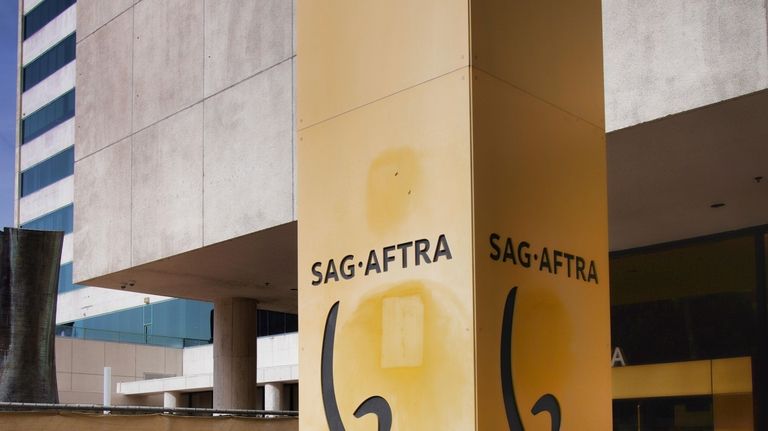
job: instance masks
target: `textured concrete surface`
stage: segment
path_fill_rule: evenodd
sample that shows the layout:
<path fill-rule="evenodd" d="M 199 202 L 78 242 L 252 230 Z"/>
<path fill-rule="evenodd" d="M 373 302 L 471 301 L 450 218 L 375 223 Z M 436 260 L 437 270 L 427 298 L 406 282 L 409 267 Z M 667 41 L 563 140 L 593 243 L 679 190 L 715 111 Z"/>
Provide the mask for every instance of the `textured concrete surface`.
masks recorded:
<path fill-rule="evenodd" d="M 17 159 L 19 163 L 19 170 L 22 171 L 50 157 L 75 144 L 75 119 L 72 118 L 50 130 L 37 138 L 19 147 L 19 155 Z"/>
<path fill-rule="evenodd" d="M 605 66 L 606 130 L 611 131 L 764 89 L 768 86 L 768 66 L 765 0 L 715 1 L 685 0 L 653 0 L 645 1 L 623 0 L 603 0 L 603 33 Z"/>
<path fill-rule="evenodd" d="M 132 46 L 131 40 L 133 17 L 132 13 L 125 13 L 105 26 L 77 45 L 77 59 L 76 134 L 77 141 L 75 159 L 78 160 L 128 136 L 131 130 L 131 111 L 132 107 L 131 92 L 132 60 L 131 56 Z"/>
<path fill-rule="evenodd" d="M 768 108 L 768 89 L 757 93 L 610 133 L 607 137 L 609 236 L 611 250 L 620 250 L 768 224 L 768 180 L 755 181 L 755 177 L 765 176 L 768 169 L 768 129 L 766 119 Z M 725 203 L 722 208 L 710 208 L 714 203 Z"/>
<path fill-rule="evenodd" d="M 137 265 L 202 246 L 202 238 L 203 136 L 203 104 L 198 104 L 133 135 L 132 206 L 132 264 Z"/>
<path fill-rule="evenodd" d="M 73 258 L 73 234 L 65 234 L 62 248 L 61 261 L 63 263 L 71 262 Z"/>
<path fill-rule="evenodd" d="M 133 103 L 134 115 L 133 131 L 135 132 L 201 100 L 203 95 L 203 31 L 204 25 L 203 0 L 143 0 L 134 7 L 134 49 L 133 53 L 134 69 L 134 99 Z"/>
<path fill-rule="evenodd" d="M 73 276 L 75 280 L 86 279 L 100 273 L 117 271 L 130 265 L 131 233 L 131 142 L 129 138 L 75 163 L 75 208 L 74 215 L 76 260 L 73 266 Z"/>
<path fill-rule="evenodd" d="M 56 320 L 58 324 L 109 313 L 123 309 L 144 306 L 144 298 L 149 298 L 153 304 L 170 298 L 162 296 L 145 294 L 128 291 L 112 289 L 104 289 L 96 287 L 83 287 L 59 295 Z M 67 237 L 73 236 L 68 234 L 65 238 L 65 247 Z M 69 259 L 71 262 L 71 246 Z M 62 262 L 66 262 L 62 257 Z"/>
<path fill-rule="evenodd" d="M 239 408 L 244 409 L 255 408 L 256 394 L 256 364 L 257 346 L 255 334 L 257 329 L 257 302 L 251 299 L 237 298 L 228 298 L 215 301 L 214 306 L 214 389 L 213 408 Z"/>
<path fill-rule="evenodd" d="M 283 384 L 279 383 L 268 383 L 264 385 L 264 410 L 282 410 L 283 406 L 281 401 L 282 397 Z"/>
<path fill-rule="evenodd" d="M 79 41 L 85 38 L 102 26 L 126 10 L 133 5 L 133 0 L 110 0 L 106 1 L 100 0 L 78 0 L 77 5 L 77 40 Z"/>
<path fill-rule="evenodd" d="M 65 337 L 56 337 L 56 355 L 57 377 L 61 402 L 68 403 L 101 403 L 103 387 L 103 368 L 107 366 L 112 368 L 112 401 L 114 405 L 162 405 L 162 397 L 127 397 L 117 391 L 117 387 L 122 383 L 144 379 L 144 372 L 152 372 L 170 375 L 182 375 L 181 349 L 152 346 L 77 339 Z"/>
<path fill-rule="evenodd" d="M 141 0 L 120 0 L 107 4 L 94 0 L 85 0 L 80 4 L 77 79 L 76 161 L 133 135 L 131 184 L 128 215 L 134 227 L 128 247 L 132 267 L 270 227 L 293 221 L 293 66 L 290 59 L 293 48 L 293 1 Z M 90 270 L 76 273 L 78 282 L 114 273 L 102 259 L 77 250 L 77 262 Z M 264 280 L 278 281 L 278 276 L 263 277 L 247 284 L 261 290 Z M 131 279 L 143 278 L 142 274 L 120 274 Z M 224 283 L 223 291 L 233 291 L 231 283 Z M 202 104 L 204 94 L 211 95 Z"/>
<path fill-rule="evenodd" d="M 209 96 L 291 56 L 292 46 L 292 2 L 287 0 L 234 0 L 228 1 L 206 0 L 205 8 L 205 95 Z"/>
<path fill-rule="evenodd" d="M 292 108 L 292 61 L 286 61 L 248 80 L 205 101 L 205 245 L 288 222 L 293 221 L 293 169 L 292 118 L 289 114 Z"/>

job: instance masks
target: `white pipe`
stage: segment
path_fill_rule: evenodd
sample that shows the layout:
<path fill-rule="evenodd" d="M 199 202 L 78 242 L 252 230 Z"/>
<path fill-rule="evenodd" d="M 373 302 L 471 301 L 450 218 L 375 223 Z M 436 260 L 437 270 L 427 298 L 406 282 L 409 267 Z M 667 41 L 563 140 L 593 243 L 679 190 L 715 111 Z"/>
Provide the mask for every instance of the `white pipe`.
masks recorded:
<path fill-rule="evenodd" d="M 111 367 L 104 367 L 103 390 L 103 406 L 107 407 L 111 405 Z M 108 414 L 108 410 L 103 413 Z"/>

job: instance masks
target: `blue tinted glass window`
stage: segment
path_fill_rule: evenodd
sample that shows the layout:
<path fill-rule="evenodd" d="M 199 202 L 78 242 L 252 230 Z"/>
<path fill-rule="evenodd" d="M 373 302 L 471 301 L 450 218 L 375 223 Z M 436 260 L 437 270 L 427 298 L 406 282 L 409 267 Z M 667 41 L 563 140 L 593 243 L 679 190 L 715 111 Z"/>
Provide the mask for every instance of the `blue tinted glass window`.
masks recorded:
<path fill-rule="evenodd" d="M 74 162 L 74 146 L 69 148 L 38 164 L 26 170 L 21 173 L 21 196 L 26 196 L 32 193 L 58 181 L 73 174 Z"/>
<path fill-rule="evenodd" d="M 298 321 L 297 316 L 298 315 L 267 310 L 258 310 L 257 315 L 258 320 L 257 325 L 257 332 L 258 336 L 268 336 L 294 332 L 298 332 Z"/>
<path fill-rule="evenodd" d="M 22 143 L 26 143 L 32 140 L 74 116 L 75 110 L 75 90 L 73 89 L 22 120 Z"/>
<path fill-rule="evenodd" d="M 123 341 L 174 346 L 178 345 L 187 345 L 204 344 L 212 338 L 210 322 L 210 315 L 213 305 L 207 302 L 178 299 L 174 299 L 94 317 L 74 322 L 74 326 L 82 330 L 90 330 L 91 337 L 100 336 L 110 336 Z M 188 340 L 201 342 L 195 343 Z"/>
<path fill-rule="evenodd" d="M 34 86 L 61 68 L 75 59 L 76 45 L 76 38 L 75 33 L 73 33 L 23 68 L 23 91 L 26 91 Z"/>
<path fill-rule="evenodd" d="M 58 289 L 58 293 L 63 293 L 74 290 L 84 287 L 84 286 L 73 284 L 72 269 L 72 262 L 68 262 L 70 263 L 65 264 L 60 267 Z"/>
<path fill-rule="evenodd" d="M 25 40 L 42 28 L 48 23 L 54 19 L 73 4 L 75 3 L 75 0 L 43 0 L 41 3 L 24 16 L 23 21 L 23 36 Z"/>
<path fill-rule="evenodd" d="M 70 204 L 36 219 L 23 224 L 21 228 L 27 229 L 40 230 L 63 231 L 70 234 L 73 230 L 73 205 Z"/>

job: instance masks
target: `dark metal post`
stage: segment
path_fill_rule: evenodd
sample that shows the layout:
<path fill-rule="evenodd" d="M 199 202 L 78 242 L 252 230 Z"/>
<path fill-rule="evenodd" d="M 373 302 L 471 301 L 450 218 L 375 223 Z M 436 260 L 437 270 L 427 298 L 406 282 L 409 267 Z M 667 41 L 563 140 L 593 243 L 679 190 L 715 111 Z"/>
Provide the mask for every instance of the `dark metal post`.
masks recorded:
<path fill-rule="evenodd" d="M 61 252 L 64 232 L 37 231 L 7 228 L 0 233 L 0 401 L 9 402 L 58 403 L 58 397 L 54 355 L 55 345 L 55 320 L 57 291 Z"/>
<path fill-rule="evenodd" d="M 759 231 L 755 236 L 756 283 L 755 292 L 756 309 L 755 322 L 755 339 L 752 357 L 752 378 L 754 430 L 768 430 L 768 294 L 768 283 L 766 279 L 766 244 L 765 233 Z"/>

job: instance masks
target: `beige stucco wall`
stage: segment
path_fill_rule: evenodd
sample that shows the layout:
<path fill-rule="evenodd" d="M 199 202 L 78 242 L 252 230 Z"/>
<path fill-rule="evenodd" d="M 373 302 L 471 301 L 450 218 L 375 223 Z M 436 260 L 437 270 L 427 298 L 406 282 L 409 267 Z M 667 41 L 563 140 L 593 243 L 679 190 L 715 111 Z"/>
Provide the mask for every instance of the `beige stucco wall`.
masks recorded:
<path fill-rule="evenodd" d="M 107 415 L 45 412 L 0 412 L 0 429 L 21 430 L 79 430 L 83 431 L 108 429 L 113 431 L 130 430 L 153 430 L 157 431 L 170 430 L 201 431 L 217 430 L 238 431 L 293 431 L 298 430 L 298 420 L 294 418 L 289 419 L 277 418 L 264 419 L 260 418 L 220 417 L 188 417 L 164 415 L 140 415 L 122 416 L 118 414 Z"/>
<path fill-rule="evenodd" d="M 145 379 L 146 373 L 169 375 L 182 375 L 182 350 L 178 349 L 144 345 L 118 343 L 57 337 L 55 347 L 57 379 L 60 402 L 65 403 L 101 404 L 103 399 L 103 379 L 104 367 L 112 367 L 112 405 L 162 405 L 162 394 L 145 397 L 130 397 L 116 393 L 117 382 L 127 382 Z"/>

